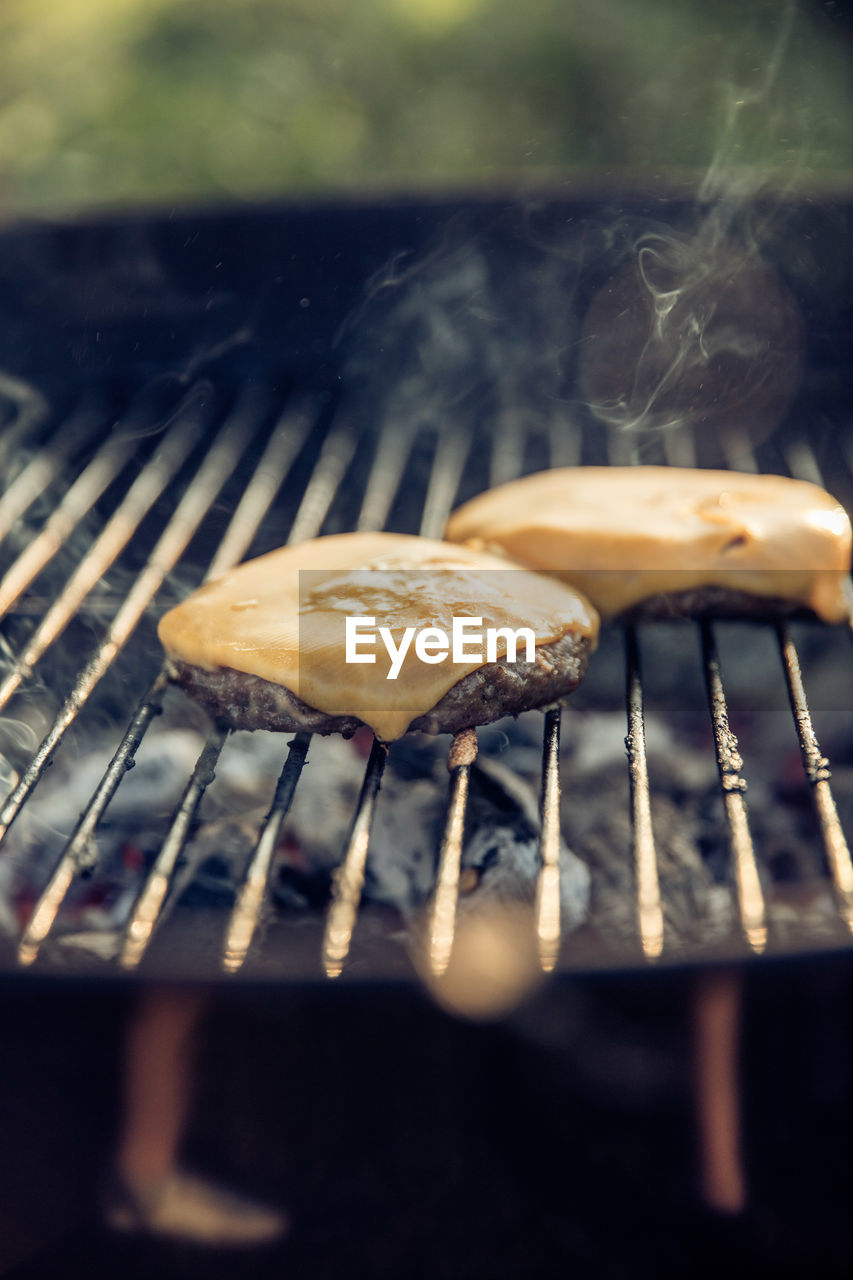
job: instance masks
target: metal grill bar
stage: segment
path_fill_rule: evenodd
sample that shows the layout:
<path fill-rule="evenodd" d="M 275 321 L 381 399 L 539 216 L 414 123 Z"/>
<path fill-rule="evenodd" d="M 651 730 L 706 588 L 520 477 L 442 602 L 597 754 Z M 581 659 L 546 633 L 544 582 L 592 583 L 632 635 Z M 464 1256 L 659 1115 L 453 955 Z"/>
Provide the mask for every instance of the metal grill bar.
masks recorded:
<path fill-rule="evenodd" d="M 789 443 L 785 451 L 786 461 L 790 472 L 793 477 L 823 486 L 824 482 L 821 471 L 814 451 L 808 442 L 803 439 L 798 439 Z"/>
<path fill-rule="evenodd" d="M 269 510 L 291 466 L 301 450 L 318 416 L 318 406 L 315 400 L 306 400 L 286 409 L 276 424 L 263 454 L 236 508 L 206 575 L 207 580 L 216 578 L 242 560 L 259 529 L 263 517 Z"/>
<path fill-rule="evenodd" d="M 475 762 L 478 751 L 476 731 L 472 729 L 455 734 L 449 754 L 448 766 L 451 776 L 443 837 L 440 847 L 436 883 L 428 917 L 428 957 L 430 968 L 437 977 L 446 971 L 452 953 L 458 904 L 460 872 L 471 765 Z"/>
<path fill-rule="evenodd" d="M 272 804 L 263 824 L 261 834 L 249 863 L 245 879 L 239 891 L 230 919 L 225 940 L 223 966 L 228 972 L 234 973 L 241 968 L 248 954 L 263 909 L 271 867 L 282 826 L 290 808 L 306 757 L 311 738 L 309 733 L 298 733 L 292 740 L 277 786 Z"/>
<path fill-rule="evenodd" d="M 813 726 L 807 702 L 798 655 L 786 627 L 780 626 L 777 630 L 779 646 L 792 710 L 796 726 L 804 770 L 811 787 L 823 845 L 838 898 L 841 915 L 848 928 L 853 932 L 853 863 L 848 845 L 840 823 L 829 783 L 830 774 L 829 761 L 822 753 Z"/>
<path fill-rule="evenodd" d="M 561 939 L 560 848 L 560 795 L 559 764 L 561 708 L 556 707 L 546 711 L 543 740 L 542 783 L 540 811 L 540 855 L 542 864 L 537 887 L 536 920 L 540 964 L 544 972 L 550 972 L 555 968 L 559 954 Z"/>
<path fill-rule="evenodd" d="M 664 923 L 655 845 L 651 817 L 649 782 L 646 755 L 642 683 L 639 651 L 635 629 L 628 626 L 625 631 L 628 728 L 626 746 L 628 754 L 633 837 L 633 858 L 635 869 L 638 926 L 641 945 L 645 956 L 651 960 L 658 958 L 662 952 L 664 940 Z"/>
<path fill-rule="evenodd" d="M 639 442 L 633 433 L 627 433 L 617 428 L 613 428 L 608 433 L 608 460 L 611 466 L 628 466 L 637 464 L 639 460 Z"/>
<path fill-rule="evenodd" d="M 759 954 L 767 944 L 766 908 L 748 820 L 745 796 L 747 785 L 741 774 L 743 764 L 737 739 L 729 724 L 727 703 L 721 677 L 719 660 L 711 625 L 704 620 L 701 626 L 703 662 L 709 709 L 713 726 L 716 756 L 734 866 L 737 900 L 741 925 L 750 946 Z"/>
<path fill-rule="evenodd" d="M 433 465 L 430 475 L 419 531 L 421 536 L 440 539 L 457 493 L 473 438 L 470 430 L 457 424 L 446 427 L 439 433 Z"/>
<path fill-rule="evenodd" d="M 78 823 L 37 902 L 23 932 L 18 951 L 18 961 L 25 967 L 34 963 L 41 947 L 51 930 L 64 900 L 77 874 L 96 865 L 98 857 L 96 830 L 125 773 L 133 766 L 135 754 L 151 722 L 162 711 L 162 700 L 167 684 L 165 671 L 161 671 L 140 703 L 94 794 L 81 815 Z"/>
<path fill-rule="evenodd" d="M 387 757 L 387 747 L 374 738 L 350 835 L 342 863 L 336 873 L 333 899 L 327 918 L 322 947 L 322 962 L 328 978 L 339 977 L 351 947 L 352 936 L 363 887 L 368 846 L 375 805 Z"/>
<path fill-rule="evenodd" d="M 550 464 L 552 468 L 580 465 L 581 457 L 582 438 L 580 429 L 574 421 L 568 421 L 555 415 L 549 423 L 548 436 Z"/>
<path fill-rule="evenodd" d="M 661 955 L 664 943 L 664 922 L 659 880 L 657 854 L 651 817 L 650 792 L 645 742 L 644 701 L 640 656 L 636 630 L 631 626 L 625 628 L 626 662 L 626 701 L 628 732 L 625 741 L 628 756 L 632 833 L 632 850 L 636 899 L 635 907 L 641 949 L 648 960 L 655 960 Z M 634 434 L 611 429 L 606 437 L 609 465 L 636 465 L 639 460 L 639 443 Z"/>
<path fill-rule="evenodd" d="M 692 432 L 683 428 L 677 428 L 664 432 L 662 442 L 667 465 L 686 468 L 695 468 L 697 464 L 696 449 Z"/>
<path fill-rule="evenodd" d="M 0 541 L 6 537 L 16 522 L 45 491 L 61 472 L 76 448 L 88 444 L 92 437 L 103 427 L 104 411 L 89 398 L 58 429 L 48 445 L 33 456 L 0 497 Z"/>
<path fill-rule="evenodd" d="M 346 421 L 342 421 L 332 429 L 324 442 L 319 458 L 306 487 L 287 541 L 289 545 L 310 539 L 318 534 L 327 515 L 340 485 L 355 454 L 358 441 L 356 433 Z"/>
<path fill-rule="evenodd" d="M 730 470 L 757 473 L 759 469 L 754 448 L 750 439 L 742 431 L 739 425 L 732 423 L 725 423 L 718 426 L 718 442 L 723 453 L 726 465 Z"/>
<path fill-rule="evenodd" d="M 489 486 L 493 488 L 517 477 L 523 471 L 524 439 L 518 412 L 509 412 L 501 416 L 492 433 L 492 446 L 489 473 Z"/>
<path fill-rule="evenodd" d="M 470 778 L 470 767 L 476 759 L 477 751 L 476 731 L 455 735 L 449 754 L 448 765 L 451 775 L 444 829 L 440 848 L 436 882 L 428 918 L 428 961 L 433 972 L 438 976 L 446 971 L 452 951 L 458 907 L 459 882 Z M 420 526 L 420 535 L 440 539 L 456 496 L 473 439 L 468 430 L 446 429 L 439 436 Z M 495 472 L 496 454 L 493 446 L 490 471 Z M 496 438 L 493 433 L 492 442 L 494 447 Z"/>
<path fill-rule="evenodd" d="M 407 421 L 403 419 L 389 424 L 378 439 L 373 463 L 367 482 L 360 512 L 355 527 L 360 532 L 382 529 L 386 524 L 419 428 L 422 424 L 414 420 Z"/>
<path fill-rule="evenodd" d="M 216 764 L 229 733 L 228 727 L 217 727 L 209 735 L 169 829 L 134 907 L 127 927 L 119 962 L 124 969 L 136 968 L 143 957 L 165 905 L 173 872 L 187 839 L 191 825 L 206 788 L 214 777 Z"/>

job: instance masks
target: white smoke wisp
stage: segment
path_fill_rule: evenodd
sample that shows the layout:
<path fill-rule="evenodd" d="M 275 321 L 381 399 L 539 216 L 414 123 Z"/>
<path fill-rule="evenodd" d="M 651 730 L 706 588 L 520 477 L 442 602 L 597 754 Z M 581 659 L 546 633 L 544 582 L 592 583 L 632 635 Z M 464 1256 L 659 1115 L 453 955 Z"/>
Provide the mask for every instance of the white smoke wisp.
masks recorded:
<path fill-rule="evenodd" d="M 5 421 L 3 429 L 3 443 L 4 463 L 8 460 L 19 441 L 42 422 L 48 414 L 48 404 L 44 396 L 32 384 L 9 372 L 0 369 L 0 410 Z"/>
<path fill-rule="evenodd" d="M 754 57 L 754 39 L 744 39 L 743 56 L 749 58 L 749 73 L 737 76 L 732 65 L 722 78 L 722 121 L 715 152 L 696 190 L 693 214 L 685 226 L 647 225 L 637 229 L 625 260 L 594 297 L 583 328 L 580 359 L 580 389 L 595 419 L 614 429 L 636 433 L 684 428 L 716 432 L 732 426 L 748 430 L 754 441 L 764 438 L 784 417 L 798 389 L 802 368 L 803 326 L 798 305 L 777 272 L 761 257 L 762 242 L 754 209 L 770 172 L 764 165 L 743 163 L 747 136 L 761 135 L 766 155 L 782 154 L 787 171 L 773 168 L 774 198 L 778 200 L 780 171 L 789 189 L 801 163 L 803 148 L 786 146 L 793 109 L 783 101 L 782 71 L 795 34 L 796 2 L 788 0 L 773 10 L 774 31 L 767 56 Z"/>
<path fill-rule="evenodd" d="M 720 135 L 714 155 L 700 183 L 696 198 L 701 206 L 710 206 L 738 204 L 755 194 L 757 176 L 753 167 L 739 169 L 736 164 L 740 133 L 746 113 L 753 108 L 762 112 L 765 129 L 769 130 L 775 124 L 777 114 L 773 109 L 772 99 L 793 34 L 797 7 L 796 0 L 785 0 L 784 4 L 778 6 L 778 29 L 765 64 L 754 69 L 758 77 L 753 85 L 735 79 L 733 74 L 723 81 L 724 107 Z"/>
<path fill-rule="evenodd" d="M 576 254 L 567 247 L 563 254 L 532 242 L 524 217 L 515 212 L 506 220 L 467 235 L 452 227 L 438 247 L 408 262 L 398 256 L 372 284 L 365 302 L 349 321 L 341 338 L 349 348 L 344 381 L 349 393 L 383 435 L 386 431 L 416 434 L 421 428 L 452 427 L 488 422 L 500 438 L 517 432 L 533 433 L 568 403 L 568 366 L 577 342 L 577 321 L 574 303 L 578 272 Z M 506 231 L 521 250 L 507 253 L 503 243 Z"/>
<path fill-rule="evenodd" d="M 661 227 L 637 237 L 632 259 L 611 277 L 592 302 L 585 321 L 580 362 L 582 388 L 596 419 L 612 427 L 633 432 L 666 430 L 683 426 L 701 430 L 717 430 L 729 423 L 747 423 L 756 439 L 770 431 L 783 417 L 799 385 L 802 356 L 802 322 L 797 304 L 776 272 L 755 253 L 718 236 L 715 224 L 692 235 Z"/>

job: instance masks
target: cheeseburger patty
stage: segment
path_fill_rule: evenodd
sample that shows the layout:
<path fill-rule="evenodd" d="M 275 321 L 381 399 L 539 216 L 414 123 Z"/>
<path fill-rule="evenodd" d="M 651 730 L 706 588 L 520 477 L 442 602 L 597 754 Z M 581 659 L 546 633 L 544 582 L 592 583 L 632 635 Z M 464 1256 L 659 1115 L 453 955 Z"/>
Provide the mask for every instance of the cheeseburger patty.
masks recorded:
<path fill-rule="evenodd" d="M 681 617 L 702 614 L 761 617 L 804 611 L 832 623 L 850 618 L 851 528 L 849 518 L 839 502 L 819 486 L 781 476 L 657 466 L 563 468 L 528 476 L 475 497 L 452 514 L 445 535 L 468 546 L 499 553 L 574 585 L 587 596 L 605 619 L 628 616 Z"/>
<path fill-rule="evenodd" d="M 579 683 L 585 672 L 591 646 L 588 638 L 565 636 L 556 642 L 536 647 L 536 662 L 508 663 L 505 658 L 478 668 L 455 684 L 430 710 L 412 720 L 406 732 L 451 733 L 552 704 L 567 696 Z M 173 660 L 169 664 L 170 677 L 192 697 L 205 705 L 212 715 L 223 719 L 234 729 L 290 731 L 304 730 L 324 735 L 338 733 L 348 738 L 365 723 L 360 718 L 323 713 L 307 704 L 284 687 L 262 678 L 226 667 L 210 670 Z"/>
<path fill-rule="evenodd" d="M 598 637 L 598 616 L 586 600 L 572 588 L 483 552 L 412 536 L 358 533 L 333 536 L 271 552 L 207 584 L 162 618 L 159 629 L 172 679 L 234 728 L 350 734 L 364 724 L 388 742 L 411 730 L 452 733 L 557 701 L 577 686 Z M 455 619 L 467 621 L 477 636 L 494 633 L 497 647 L 491 652 L 473 638 L 465 657 L 423 648 L 429 657 L 419 656 L 412 637 L 436 628 L 450 635 Z M 351 619 L 371 623 L 358 657 L 347 651 L 346 626 Z M 528 662 L 526 645 L 520 641 L 515 662 L 507 654 L 507 635 L 524 628 L 531 632 L 532 661 Z M 403 656 L 394 665 L 385 641 L 377 643 L 383 627 Z"/>

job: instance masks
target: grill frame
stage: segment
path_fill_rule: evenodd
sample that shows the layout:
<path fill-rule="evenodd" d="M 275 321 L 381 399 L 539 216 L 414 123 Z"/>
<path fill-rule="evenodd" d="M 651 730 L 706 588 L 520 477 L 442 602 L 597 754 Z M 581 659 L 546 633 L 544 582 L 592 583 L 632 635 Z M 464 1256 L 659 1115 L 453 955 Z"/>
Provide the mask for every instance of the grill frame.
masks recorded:
<path fill-rule="evenodd" d="M 60 741 L 113 661 L 131 637 L 167 575 L 177 565 L 236 464 L 253 418 L 259 433 L 264 422 L 276 421 L 255 463 L 252 478 L 234 512 L 207 572 L 211 576 L 243 557 L 301 453 L 313 450 L 317 458 L 303 487 L 287 540 L 300 541 L 322 531 L 338 495 L 369 454 L 372 460 L 360 490 L 360 506 L 352 527 L 367 528 L 384 524 L 392 510 L 396 494 L 404 480 L 410 455 L 406 448 L 419 432 L 413 423 L 409 440 L 404 434 L 392 434 L 390 424 L 377 434 L 334 397 L 307 389 L 294 396 L 270 385 L 261 390 L 253 381 L 244 381 L 248 395 L 232 404 L 231 413 L 220 420 L 215 443 L 204 454 L 194 481 L 185 485 L 182 496 L 129 596 L 120 606 L 105 637 L 69 695 L 51 729 L 0 812 L 0 840 L 4 836 L 39 781 Z M 667 954 L 650 806 L 643 722 L 643 685 L 638 638 L 635 628 L 626 630 L 626 664 L 628 749 L 639 944 L 636 955 L 602 953 L 591 939 L 575 938 L 560 956 L 554 929 L 553 890 L 554 849 L 558 849 L 559 780 L 558 767 L 559 719 L 546 715 L 543 755 L 542 851 L 545 870 L 537 897 L 542 968 L 579 972 L 602 966 L 618 968 L 656 961 L 703 964 L 713 960 L 741 958 L 765 952 L 767 917 L 744 801 L 737 741 L 732 734 L 712 624 L 700 625 L 704 670 L 722 790 L 732 846 L 741 936 L 732 938 L 726 946 L 706 949 L 700 954 Z M 381 908 L 368 913 L 377 924 L 359 924 L 359 932 L 368 934 L 366 947 L 357 944 L 351 964 L 345 965 L 363 879 L 370 823 L 384 765 L 385 751 L 373 749 L 337 886 L 336 900 L 321 943 L 314 951 L 322 928 L 316 920 L 300 922 L 298 943 L 291 939 L 280 949 L 274 946 L 267 959 L 246 966 L 247 977 L 304 979 L 321 974 L 316 957 L 323 955 L 328 977 L 343 972 L 355 977 L 411 976 L 411 965 L 403 948 L 385 945 L 389 913 Z M 160 708 L 166 680 L 161 670 L 141 700 L 122 741 L 24 930 L 16 955 L 1 962 L 6 973 L 35 963 L 70 886 L 79 874 L 90 872 L 97 827 L 139 744 Z M 798 656 L 787 627 L 779 626 L 777 638 L 808 783 L 814 795 L 822 841 L 848 931 L 853 927 L 853 866 L 832 796 L 828 768 L 817 740 L 805 696 Z M 227 737 L 220 728 L 213 728 L 173 817 L 168 836 L 134 908 L 118 968 L 135 972 L 168 902 L 173 873 L 181 857 L 197 808 Z M 273 801 L 263 824 L 237 902 L 224 951 L 216 966 L 216 973 L 242 971 L 251 937 L 264 912 L 263 886 L 267 881 L 275 847 L 308 748 L 303 735 L 298 734 L 288 751 Z M 261 325 L 254 333 L 245 323 L 207 347 L 203 359 L 190 353 L 172 387 L 180 393 L 173 411 L 181 429 L 172 436 L 190 456 L 194 440 L 206 434 L 200 406 L 216 397 L 216 382 L 206 378 L 183 390 L 204 364 L 229 376 L 250 377 L 256 360 L 267 360 L 269 337 Z M 435 427 L 420 426 L 420 436 L 428 435 L 433 450 L 418 532 L 437 537 L 467 475 L 466 464 L 484 434 L 470 424 L 449 419 Z M 131 407 L 127 432 L 113 432 L 107 462 L 98 454 L 83 467 L 83 480 L 70 487 L 64 505 L 48 518 L 42 547 L 58 552 L 71 515 L 82 520 L 131 460 L 133 452 L 127 443 L 141 427 Z M 536 446 L 544 448 L 551 466 L 597 460 L 592 456 L 601 443 L 600 435 L 591 443 L 585 423 L 569 425 L 556 414 Z M 468 763 L 452 771 L 445 837 L 440 856 L 441 880 L 453 889 L 455 867 L 458 874 Z M 494 484 L 522 471 L 531 450 L 519 431 L 506 430 L 491 437 L 487 483 Z M 160 962 L 142 965 L 142 972 L 164 976 L 214 977 L 211 966 L 194 962 L 190 953 L 171 929 L 163 930 Z M 789 423 L 780 433 L 778 446 L 791 474 L 824 483 L 819 458 L 806 435 L 792 435 Z M 139 222 L 95 228 L 53 230 L 57 243 L 95 244 L 100 237 L 156 239 L 165 229 Z M 703 461 L 703 442 L 694 440 L 687 432 L 674 432 L 644 445 L 646 462 L 652 449 L 663 453 L 666 461 L 686 465 Z M 31 471 L 14 479 L 19 495 L 37 492 L 33 477 L 58 475 L 66 459 L 51 446 L 36 455 Z M 429 210 L 412 242 L 420 246 L 439 225 L 462 216 L 471 221 L 473 207 L 437 204 Z M 740 435 L 720 441 L 727 464 L 742 470 L 759 470 L 760 460 Z M 302 372 L 298 383 L 327 379 L 332 347 L 328 332 L 319 347 L 314 337 L 307 379 Z M 606 436 L 608 460 L 614 463 L 638 462 L 640 444 L 610 431 Z M 205 214 L 197 220 L 205 225 L 197 238 L 228 243 L 228 219 Z M 412 228 L 411 209 L 370 211 L 387 236 L 388 224 Z M 505 216 L 493 203 L 475 208 L 472 222 L 487 234 Z M 281 210 L 276 216 L 256 214 L 249 221 L 255 229 L 266 217 L 267 241 L 281 237 Z M 12 609 L 24 591 L 22 574 L 5 589 L 0 583 L 0 599 Z M 847 939 L 841 934 L 828 944 L 813 939 L 793 950 L 806 951 L 826 945 L 845 950 Z M 43 956 L 38 967 L 50 972 L 82 971 L 66 959 L 54 965 Z M 94 546 L 109 554 L 122 552 L 117 539 L 103 533 Z M 329 208 L 333 228 L 353 219 L 353 208 Z M 299 359 L 306 346 L 304 337 L 287 348 L 288 364 Z M 19 684 L 26 680 L 36 662 L 23 657 L 16 675 Z M 162 373 L 143 385 L 143 404 L 161 382 Z M 163 301 L 161 314 L 174 320 L 175 295 Z M 200 416 L 192 429 L 184 419 L 194 405 Z M 258 297 L 242 278 L 241 297 Z M 338 279 L 339 301 L 346 303 L 350 295 Z M 244 217 L 238 241 L 247 244 L 247 221 Z M 307 211 L 297 212 L 296 224 L 307 227 Z M 825 218 L 843 213 L 849 222 L 849 210 L 822 211 Z M 298 269 L 287 283 L 298 294 Z M 1 695 L 5 703 L 14 691 L 6 682 Z M 270 403 L 278 401 L 281 414 L 270 416 Z M 363 290 L 365 277 L 362 260 L 357 289 Z M 248 266 L 260 267 L 257 246 Z M 343 272 L 352 292 L 355 272 Z M 20 415 L 13 420 L 12 431 L 20 436 Z M 142 472 L 127 492 L 138 493 Z M 366 237 L 369 247 L 378 251 L 380 241 Z M 91 973 L 104 972 L 104 965 L 92 964 Z M 674 207 L 674 217 L 684 216 L 684 207 Z M 380 244 L 387 258 L 388 242 L 384 236 Z M 447 902 L 440 913 L 447 925 Z M 156 335 L 151 349 L 156 349 L 162 335 Z M 183 462 L 174 459 L 176 476 Z M 597 207 L 594 214 L 600 221 L 603 212 Z M 327 321 L 328 297 L 322 316 Z M 329 941 L 337 930 L 338 943 Z M 123 499 L 133 509 L 135 500 Z M 243 941 L 234 942 L 241 929 Z M 641 204 L 633 214 L 641 216 Z"/>

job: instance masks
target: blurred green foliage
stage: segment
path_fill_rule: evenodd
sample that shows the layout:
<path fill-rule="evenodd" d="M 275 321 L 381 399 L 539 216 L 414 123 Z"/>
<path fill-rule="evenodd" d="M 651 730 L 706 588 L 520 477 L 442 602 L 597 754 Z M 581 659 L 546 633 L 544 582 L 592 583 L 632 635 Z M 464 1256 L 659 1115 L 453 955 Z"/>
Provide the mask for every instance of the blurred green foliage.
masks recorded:
<path fill-rule="evenodd" d="M 799 8 L 776 73 L 774 59 L 787 8 L 783 0 L 524 0 L 111 0 L 4 0 L 0 10 L 0 207 L 10 214 L 124 202 L 171 202 L 343 190 L 470 187 L 560 181 L 697 180 L 716 152 L 729 168 L 749 168 L 791 184 L 844 179 L 850 169 L 853 102 L 850 47 L 820 5 Z"/>

